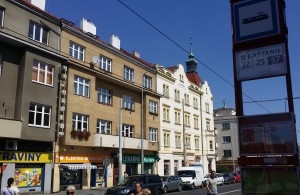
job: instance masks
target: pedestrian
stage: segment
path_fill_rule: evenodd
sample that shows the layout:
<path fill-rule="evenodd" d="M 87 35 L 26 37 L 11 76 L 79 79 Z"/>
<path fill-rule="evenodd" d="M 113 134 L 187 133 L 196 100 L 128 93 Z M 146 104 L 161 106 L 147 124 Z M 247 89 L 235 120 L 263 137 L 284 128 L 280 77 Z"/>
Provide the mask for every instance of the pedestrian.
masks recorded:
<path fill-rule="evenodd" d="M 75 191 L 76 189 L 74 185 L 71 185 L 67 186 L 66 190 L 66 194 L 69 195 L 74 195 L 75 193 Z"/>
<path fill-rule="evenodd" d="M 124 178 L 128 177 L 128 175 L 125 171 L 124 174 Z"/>
<path fill-rule="evenodd" d="M 118 182 L 118 174 L 116 174 L 115 177 L 117 184 Z"/>
<path fill-rule="evenodd" d="M 216 172 L 212 170 L 210 176 L 207 180 L 206 183 L 207 195 L 218 195 L 217 188 L 217 179 L 215 178 Z"/>
<path fill-rule="evenodd" d="M 19 190 L 16 186 L 12 186 L 14 183 L 14 178 L 9 178 L 7 181 L 7 186 L 2 189 L 2 191 L 1 195 L 19 195 Z"/>
<path fill-rule="evenodd" d="M 129 195 L 142 195 L 142 187 L 140 182 L 136 182 L 134 186 L 134 192 Z"/>
<path fill-rule="evenodd" d="M 151 191 L 147 188 L 144 188 L 142 191 L 142 195 L 151 195 Z"/>

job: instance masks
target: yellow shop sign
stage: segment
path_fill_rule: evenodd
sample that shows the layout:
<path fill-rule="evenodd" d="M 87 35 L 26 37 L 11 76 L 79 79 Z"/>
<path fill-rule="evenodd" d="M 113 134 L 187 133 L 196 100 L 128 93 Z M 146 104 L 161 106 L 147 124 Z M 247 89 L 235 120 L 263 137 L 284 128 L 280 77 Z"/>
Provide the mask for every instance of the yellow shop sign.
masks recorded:
<path fill-rule="evenodd" d="M 7 163 L 11 162 L 26 163 L 47 163 L 52 162 L 52 153 L 47 153 L 29 152 L 16 152 L 10 151 L 12 152 L 4 151 L 0 151 L 0 163 L 6 162 Z"/>

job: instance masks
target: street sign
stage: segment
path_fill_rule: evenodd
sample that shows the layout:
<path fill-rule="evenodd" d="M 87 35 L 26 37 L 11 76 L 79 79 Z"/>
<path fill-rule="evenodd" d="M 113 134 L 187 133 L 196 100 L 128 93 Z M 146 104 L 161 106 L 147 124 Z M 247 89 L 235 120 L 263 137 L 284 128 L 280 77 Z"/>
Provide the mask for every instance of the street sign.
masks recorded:
<path fill-rule="evenodd" d="M 104 159 L 103 164 L 105 165 L 109 165 L 110 164 L 110 160 L 111 159 L 108 158 Z"/>

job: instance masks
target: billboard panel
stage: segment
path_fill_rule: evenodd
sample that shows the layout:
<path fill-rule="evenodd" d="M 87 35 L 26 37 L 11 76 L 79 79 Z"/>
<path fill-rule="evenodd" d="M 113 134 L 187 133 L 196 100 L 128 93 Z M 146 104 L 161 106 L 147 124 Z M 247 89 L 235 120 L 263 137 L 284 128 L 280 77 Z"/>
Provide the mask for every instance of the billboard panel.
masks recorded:
<path fill-rule="evenodd" d="M 293 154 L 297 153 L 296 142 L 294 114 L 290 113 L 279 113 L 281 114 L 264 115 L 260 115 L 239 117 L 240 147 L 240 156 L 253 155 L 261 155 L 284 154 Z"/>
<path fill-rule="evenodd" d="M 241 81 L 246 80 L 262 78 L 266 77 L 277 76 L 287 74 L 287 65 L 286 54 L 285 43 L 280 43 L 282 44 L 277 44 L 258 48 L 236 52 L 235 55 L 236 60 L 236 64 L 237 80 Z"/>
<path fill-rule="evenodd" d="M 266 37 L 273 35 L 281 34 L 280 33 L 279 15 L 278 8 L 278 0 L 251 0 L 233 3 L 233 19 L 234 23 L 235 43 L 237 43 L 254 39 Z"/>

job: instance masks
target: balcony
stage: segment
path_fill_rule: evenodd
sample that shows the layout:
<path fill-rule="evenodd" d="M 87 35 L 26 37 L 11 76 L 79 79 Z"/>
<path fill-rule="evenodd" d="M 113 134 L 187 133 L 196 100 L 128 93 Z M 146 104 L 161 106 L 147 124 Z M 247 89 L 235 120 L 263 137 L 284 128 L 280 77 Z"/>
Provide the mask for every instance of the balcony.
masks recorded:
<path fill-rule="evenodd" d="M 213 130 L 206 130 L 204 131 L 205 135 L 206 136 L 215 136 L 215 131 Z"/>
<path fill-rule="evenodd" d="M 99 134 L 94 134 L 93 139 L 93 143 L 92 143 L 94 147 L 104 147 L 115 148 L 119 148 L 119 136 L 117 135 Z M 123 148 L 130 149 L 137 149 L 141 148 L 141 140 L 140 138 L 122 137 L 123 144 Z M 148 151 L 149 147 L 148 143 L 149 144 L 148 140 L 143 139 L 143 148 Z"/>
<path fill-rule="evenodd" d="M 11 120 L 5 119 L 0 119 L 0 137 L 13 138 L 15 138 L 20 139 L 21 137 L 22 126 L 22 122 L 20 121 Z"/>

